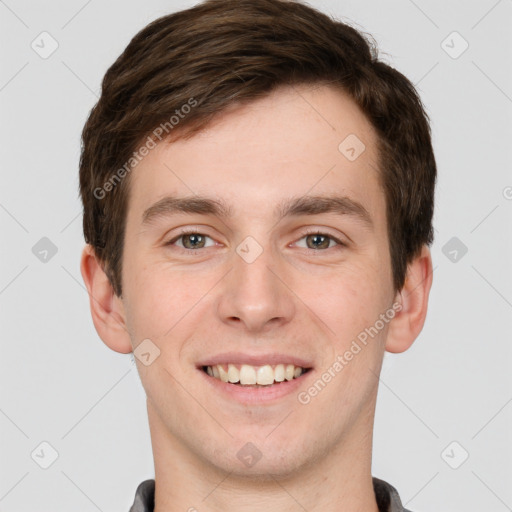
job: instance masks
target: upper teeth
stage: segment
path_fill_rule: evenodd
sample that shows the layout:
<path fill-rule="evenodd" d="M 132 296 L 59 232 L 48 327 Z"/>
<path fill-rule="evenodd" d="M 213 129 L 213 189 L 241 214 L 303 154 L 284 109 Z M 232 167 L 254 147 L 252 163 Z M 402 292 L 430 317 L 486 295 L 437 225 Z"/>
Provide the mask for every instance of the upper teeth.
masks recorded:
<path fill-rule="evenodd" d="M 239 383 L 242 385 L 251 385 L 255 384 L 262 385 L 267 385 L 286 380 L 289 381 L 300 376 L 305 370 L 301 367 L 297 367 L 292 364 L 280 364 L 273 366 L 267 365 L 256 367 L 251 365 L 243 364 L 238 368 L 235 364 L 227 364 L 227 370 L 225 365 L 206 366 L 206 370 L 209 375 L 224 382 Z"/>

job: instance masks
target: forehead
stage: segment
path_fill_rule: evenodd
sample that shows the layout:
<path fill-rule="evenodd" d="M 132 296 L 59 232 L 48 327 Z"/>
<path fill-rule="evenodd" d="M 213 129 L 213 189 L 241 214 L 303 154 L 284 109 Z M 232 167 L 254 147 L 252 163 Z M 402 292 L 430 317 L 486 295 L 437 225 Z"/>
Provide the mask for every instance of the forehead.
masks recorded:
<path fill-rule="evenodd" d="M 367 210 L 377 215 L 384 211 L 384 199 L 378 177 L 378 160 L 375 131 L 354 102 L 339 90 L 324 86 L 281 87 L 266 97 L 223 113 L 205 129 L 188 139 L 160 142 L 132 171 L 130 181 L 129 219 L 136 212 L 139 225 L 147 208 L 167 195 L 178 196 L 200 195 L 221 198 L 226 204 L 233 205 L 234 213 L 256 217 L 274 213 L 276 204 L 287 198 L 308 195 L 344 195 L 364 204 Z"/>

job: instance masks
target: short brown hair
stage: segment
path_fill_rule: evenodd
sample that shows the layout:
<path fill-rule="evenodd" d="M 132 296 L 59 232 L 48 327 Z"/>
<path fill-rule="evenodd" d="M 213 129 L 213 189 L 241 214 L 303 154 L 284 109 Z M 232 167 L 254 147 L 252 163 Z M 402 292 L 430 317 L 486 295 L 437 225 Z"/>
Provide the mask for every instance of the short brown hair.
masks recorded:
<path fill-rule="evenodd" d="M 418 254 L 424 244 L 430 245 L 434 239 L 432 223 L 436 169 L 428 117 L 413 85 L 404 75 L 378 59 L 376 45 L 371 37 L 298 1 L 274 0 L 208 0 L 191 8 L 156 19 L 138 33 L 106 73 L 102 85 L 101 97 L 92 110 L 83 130 L 80 164 L 80 192 L 84 208 L 83 225 L 85 240 L 93 246 L 117 295 L 122 295 L 121 270 L 129 190 L 129 171 L 137 163 L 134 152 L 144 140 L 153 141 L 156 127 L 163 126 L 175 138 L 188 138 L 206 126 L 213 118 L 231 106 L 251 102 L 268 94 L 280 85 L 325 84 L 338 87 L 352 98 L 376 130 L 378 141 L 380 180 L 385 195 L 388 230 L 394 287 L 397 292 L 403 288 L 408 263 Z M 175 130 L 169 120 L 193 102 L 194 106 L 179 121 Z"/>

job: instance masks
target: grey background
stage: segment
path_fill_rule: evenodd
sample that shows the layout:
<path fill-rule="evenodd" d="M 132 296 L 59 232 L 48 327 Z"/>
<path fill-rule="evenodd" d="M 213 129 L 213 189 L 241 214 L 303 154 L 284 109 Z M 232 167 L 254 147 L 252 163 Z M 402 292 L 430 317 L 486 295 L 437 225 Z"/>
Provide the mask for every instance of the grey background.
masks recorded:
<path fill-rule="evenodd" d="M 103 74 L 138 30 L 157 17 L 194 4 L 189 1 L 46 1 L 0 0 L 0 86 L 1 152 L 0 225 L 2 234 L 0 276 L 1 355 L 0 360 L 0 511 L 127 511 L 139 482 L 154 475 L 144 393 L 130 356 L 111 352 L 96 335 L 90 316 L 88 300 L 78 267 L 83 244 L 77 175 L 80 130 L 97 97 Z M 397 487 L 406 506 L 415 511 L 512 511 L 512 348 L 510 330 L 512 315 L 512 183 L 511 154 L 512 72 L 512 0 L 460 1 L 322 1 L 310 3 L 374 35 L 385 59 L 416 83 L 431 119 L 439 176 L 435 217 L 436 239 L 432 250 L 435 269 L 427 325 L 409 352 L 386 357 L 378 399 L 374 441 L 373 474 Z M 50 39 L 40 40 L 45 30 L 58 42 L 58 49 L 45 60 L 31 48 L 32 41 L 49 50 Z M 51 462 L 51 448 L 39 445 L 46 440 L 59 454 L 47 470 L 39 465 Z M 470 46 L 460 55 L 464 42 L 450 33 L 457 31 Z"/>

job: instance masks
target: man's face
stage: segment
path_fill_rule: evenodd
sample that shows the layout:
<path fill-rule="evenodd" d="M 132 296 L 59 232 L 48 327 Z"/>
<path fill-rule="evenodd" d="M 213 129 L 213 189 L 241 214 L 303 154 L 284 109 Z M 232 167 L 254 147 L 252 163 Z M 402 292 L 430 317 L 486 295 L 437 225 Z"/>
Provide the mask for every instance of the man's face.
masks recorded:
<path fill-rule="evenodd" d="M 385 197 L 377 176 L 376 134 L 353 102 L 334 88 L 282 88 L 266 98 L 226 114 L 208 128 L 188 140 L 159 143 L 132 172 L 123 261 L 123 307 L 134 347 L 149 338 L 161 353 L 148 367 L 136 361 L 147 396 L 152 436 L 204 464 L 239 474 L 289 474 L 347 445 L 346 441 L 366 443 L 373 419 L 373 411 L 387 325 L 352 352 L 353 357 L 339 366 L 334 363 L 354 346 L 353 341 L 391 308 L 394 299 L 385 212 Z M 202 366 L 229 365 L 240 370 L 245 362 L 244 379 L 260 373 L 261 378 L 283 379 L 281 370 L 292 364 L 310 369 L 298 378 L 267 386 L 247 387 L 206 374 Z M 164 198 L 206 198 L 222 203 L 232 212 L 229 216 L 151 207 Z M 312 197 L 341 198 L 339 210 L 326 211 L 298 208 L 281 218 L 276 208 Z M 366 147 L 354 146 L 353 135 L 339 148 L 341 142 L 353 133 Z M 309 391 L 319 379 L 325 384 Z M 181 235 L 184 228 L 198 234 Z M 236 379 L 236 371 L 232 368 L 229 378 Z M 331 368 L 331 378 L 321 378 Z"/>

